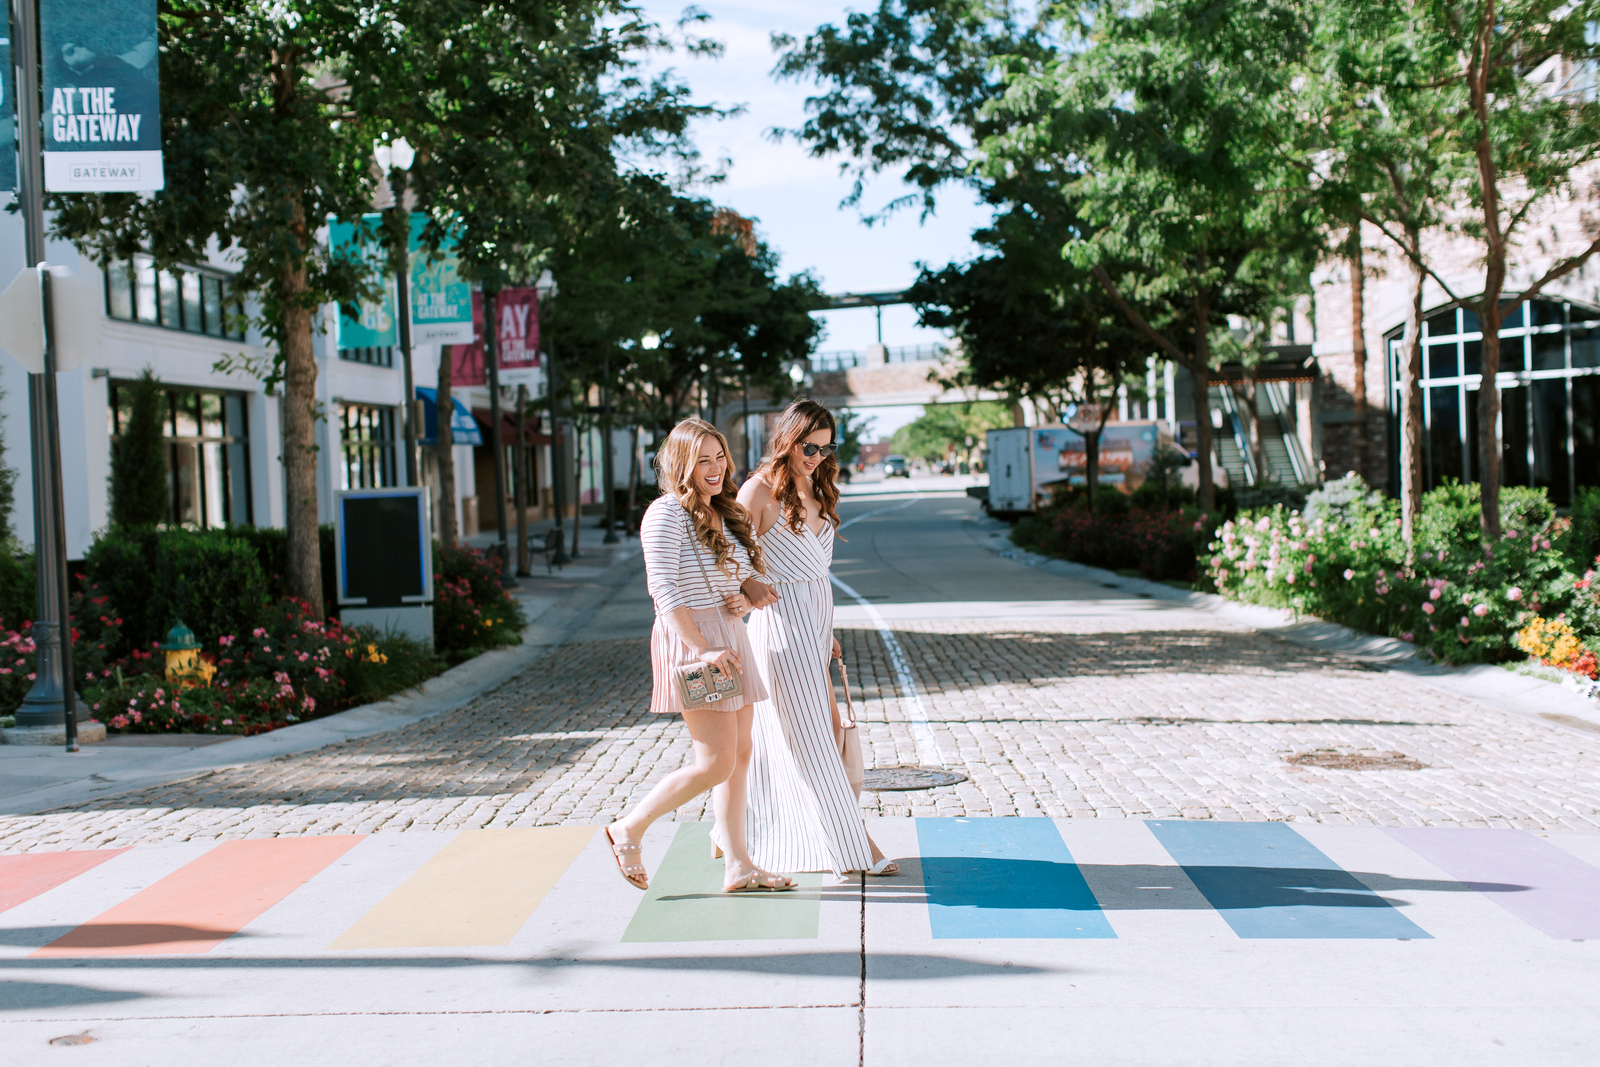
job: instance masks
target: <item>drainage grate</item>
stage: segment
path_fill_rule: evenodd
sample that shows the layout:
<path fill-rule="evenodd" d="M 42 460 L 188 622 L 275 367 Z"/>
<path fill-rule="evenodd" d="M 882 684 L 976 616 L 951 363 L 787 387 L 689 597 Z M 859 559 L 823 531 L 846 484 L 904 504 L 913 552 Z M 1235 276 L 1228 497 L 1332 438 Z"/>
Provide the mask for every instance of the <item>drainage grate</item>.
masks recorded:
<path fill-rule="evenodd" d="M 1367 754 L 1343 753 L 1330 749 L 1319 749 L 1287 757 L 1286 762 L 1296 765 L 1335 769 L 1362 770 L 1380 770 L 1384 769 L 1413 770 L 1423 769 L 1424 765 L 1417 760 L 1396 751 L 1391 751 Z"/>
<path fill-rule="evenodd" d="M 864 790 L 881 791 L 898 791 L 927 789 L 956 784 L 967 780 L 967 776 L 961 773 L 942 769 L 917 766 L 902 766 L 886 768 L 866 769 L 863 786 Z"/>

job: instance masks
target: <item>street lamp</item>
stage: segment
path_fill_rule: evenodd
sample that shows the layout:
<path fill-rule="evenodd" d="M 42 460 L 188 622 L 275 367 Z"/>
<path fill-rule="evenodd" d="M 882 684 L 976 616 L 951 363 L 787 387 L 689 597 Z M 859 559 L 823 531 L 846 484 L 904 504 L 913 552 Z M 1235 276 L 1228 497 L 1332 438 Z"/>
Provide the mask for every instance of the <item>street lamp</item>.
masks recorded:
<path fill-rule="evenodd" d="M 556 548 L 551 560 L 552 565 L 562 565 L 571 561 L 564 548 L 562 475 L 559 459 L 560 430 L 559 425 L 559 407 L 557 397 L 557 370 L 554 345 L 547 331 L 540 330 L 547 360 L 547 388 L 550 407 L 551 423 L 550 461 L 552 498 L 555 514 Z M 542 322 L 550 299 L 558 295 L 559 289 L 551 271 L 542 271 L 534 286 L 539 300 L 538 310 Z"/>
<path fill-rule="evenodd" d="M 402 350 L 404 403 L 402 417 L 407 485 L 414 487 L 420 484 L 418 475 L 416 401 L 413 373 L 409 287 L 409 221 L 404 205 L 406 175 L 415 159 L 415 149 L 402 137 L 393 142 L 374 141 L 374 158 L 389 182 L 393 204 L 390 210 L 403 222 L 406 235 L 398 256 L 391 255 L 391 260 L 400 260 L 396 270 L 396 296 L 400 346 Z"/>

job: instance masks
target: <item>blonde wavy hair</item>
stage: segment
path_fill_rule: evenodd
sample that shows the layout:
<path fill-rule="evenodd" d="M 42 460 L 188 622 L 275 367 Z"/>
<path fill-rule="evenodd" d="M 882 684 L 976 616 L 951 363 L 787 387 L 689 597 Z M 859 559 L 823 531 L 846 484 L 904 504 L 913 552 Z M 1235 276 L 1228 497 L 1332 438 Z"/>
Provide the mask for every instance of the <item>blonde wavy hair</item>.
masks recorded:
<path fill-rule="evenodd" d="M 710 422 L 691 416 L 679 422 L 658 449 L 656 461 L 662 492 L 672 495 L 691 517 L 697 538 L 712 554 L 718 568 L 731 577 L 737 577 L 732 556 L 732 545 L 724 533 L 730 533 L 744 546 L 757 574 L 766 573 L 751 514 L 737 500 L 734 472 L 726 439 Z M 709 438 L 715 440 L 723 449 L 725 472 L 721 488 L 706 504 L 692 478 L 703 442 Z M 722 530 L 715 529 L 711 521 L 713 512 L 722 519 Z"/>

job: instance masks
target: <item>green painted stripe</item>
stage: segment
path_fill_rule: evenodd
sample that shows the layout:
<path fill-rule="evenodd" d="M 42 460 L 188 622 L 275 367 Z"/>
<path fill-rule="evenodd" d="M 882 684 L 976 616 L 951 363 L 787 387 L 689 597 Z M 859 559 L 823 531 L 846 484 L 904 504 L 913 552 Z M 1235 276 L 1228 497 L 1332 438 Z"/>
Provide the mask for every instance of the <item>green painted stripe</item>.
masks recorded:
<path fill-rule="evenodd" d="M 667 853 L 651 879 L 651 885 L 624 934 L 622 943 L 817 939 L 819 926 L 822 874 L 802 874 L 794 876 L 802 888 L 784 893 L 756 892 L 732 894 L 722 893 L 724 862 L 711 857 L 709 823 L 682 823 Z"/>

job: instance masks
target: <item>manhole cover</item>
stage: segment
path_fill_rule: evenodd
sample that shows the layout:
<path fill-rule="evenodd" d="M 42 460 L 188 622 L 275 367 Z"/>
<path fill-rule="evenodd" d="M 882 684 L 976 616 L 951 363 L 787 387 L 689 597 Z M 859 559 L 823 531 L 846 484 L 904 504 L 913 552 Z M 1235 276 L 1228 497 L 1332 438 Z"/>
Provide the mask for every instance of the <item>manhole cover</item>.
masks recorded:
<path fill-rule="evenodd" d="M 951 785 L 967 780 L 967 776 L 958 772 L 917 766 L 898 767 L 869 769 L 865 771 L 863 789 L 877 791 L 897 791 L 926 789 Z"/>
<path fill-rule="evenodd" d="M 1417 760 L 1395 751 L 1366 754 L 1341 753 L 1333 750 L 1316 750 L 1309 752 L 1299 753 L 1287 758 L 1286 762 L 1297 765 L 1336 769 L 1365 770 L 1397 769 L 1412 770 L 1422 769 L 1424 765 Z"/>

